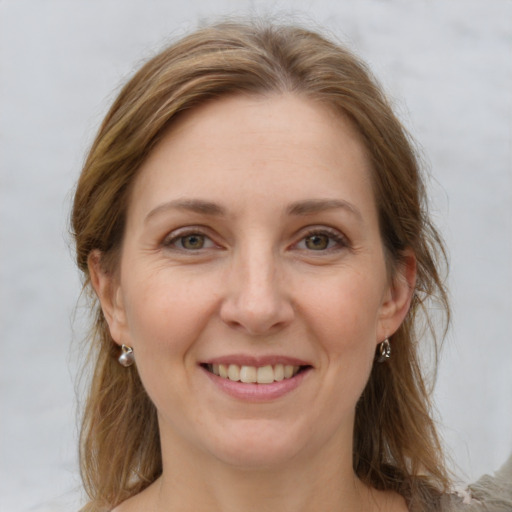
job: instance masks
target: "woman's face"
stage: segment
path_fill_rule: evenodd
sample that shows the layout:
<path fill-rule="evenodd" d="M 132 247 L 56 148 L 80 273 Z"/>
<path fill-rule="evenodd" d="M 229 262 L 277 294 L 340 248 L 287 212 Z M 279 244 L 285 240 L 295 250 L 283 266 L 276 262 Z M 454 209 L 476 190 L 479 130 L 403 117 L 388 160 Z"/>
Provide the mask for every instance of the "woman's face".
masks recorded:
<path fill-rule="evenodd" d="M 359 138 L 349 123 L 320 104 L 291 95 L 265 97 L 230 97 L 209 103 L 184 116 L 161 141 L 143 165 L 131 194 L 119 271 L 114 279 L 93 267 L 93 281 L 100 296 L 114 340 L 133 347 L 138 372 L 149 395 L 157 408 L 163 445 L 240 466 L 264 467 L 328 454 L 345 450 L 350 458 L 355 407 L 369 376 L 377 344 L 396 330 L 408 308 L 412 278 L 388 279 L 367 158 Z"/>

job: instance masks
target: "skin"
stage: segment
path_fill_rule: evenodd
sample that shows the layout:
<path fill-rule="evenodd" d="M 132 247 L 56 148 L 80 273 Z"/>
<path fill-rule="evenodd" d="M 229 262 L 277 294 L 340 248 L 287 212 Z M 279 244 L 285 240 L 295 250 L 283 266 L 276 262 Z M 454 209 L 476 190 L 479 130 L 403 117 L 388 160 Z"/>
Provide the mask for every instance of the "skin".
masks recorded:
<path fill-rule="evenodd" d="M 115 511 L 259 511 L 407 511 L 400 496 L 368 489 L 357 479 L 352 470 L 352 433 L 356 405 L 374 363 L 376 345 L 398 328 L 408 310 L 414 283 L 414 257 L 409 255 L 400 275 L 388 276 L 370 179 L 371 173 L 361 140 L 348 121 L 317 103 L 292 95 L 261 97 L 233 96 L 208 103 L 178 120 L 143 164 L 133 188 L 118 271 L 114 274 L 103 272 L 97 251 L 90 256 L 91 276 L 115 342 L 133 347 L 141 379 L 158 412 L 164 467 L 162 477 L 144 492 L 120 505 Z M 206 361 L 233 357 L 297 357 L 307 365 L 297 387 L 277 398 L 256 401 L 228 395 L 203 366 Z"/>

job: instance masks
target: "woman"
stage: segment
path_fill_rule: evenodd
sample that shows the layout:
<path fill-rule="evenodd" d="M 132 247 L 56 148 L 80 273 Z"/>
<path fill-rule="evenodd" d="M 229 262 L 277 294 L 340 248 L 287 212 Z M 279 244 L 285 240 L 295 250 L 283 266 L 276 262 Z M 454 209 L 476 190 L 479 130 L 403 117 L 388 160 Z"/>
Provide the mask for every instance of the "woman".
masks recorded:
<path fill-rule="evenodd" d="M 81 451 L 83 480 L 91 501 L 83 510 L 126 512 L 134 511 L 233 510 L 409 511 L 439 510 L 448 499 L 449 481 L 431 412 L 427 387 L 419 365 L 417 345 L 425 336 L 416 329 L 419 318 L 433 302 L 448 316 L 448 304 L 439 266 L 445 258 L 442 243 L 426 214 L 423 183 L 411 143 L 365 66 L 346 50 L 312 32 L 297 28 L 228 23 L 199 30 L 167 49 L 146 64 L 123 89 L 106 118 L 93 145 L 78 184 L 72 215 L 79 266 L 98 299 L 93 334 L 95 367 L 83 421 Z"/>

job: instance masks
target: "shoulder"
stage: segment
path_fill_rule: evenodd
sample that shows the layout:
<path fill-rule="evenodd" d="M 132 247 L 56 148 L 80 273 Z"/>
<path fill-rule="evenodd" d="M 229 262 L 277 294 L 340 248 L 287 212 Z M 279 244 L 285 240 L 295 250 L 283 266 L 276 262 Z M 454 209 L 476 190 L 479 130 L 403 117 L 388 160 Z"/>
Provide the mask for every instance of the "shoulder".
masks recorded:
<path fill-rule="evenodd" d="M 128 498 L 115 507 L 115 508 L 109 512 L 139 512 L 153 509 L 156 499 L 156 495 L 158 492 L 158 485 L 159 479 L 158 479 L 140 492 Z"/>
<path fill-rule="evenodd" d="M 458 491 L 446 497 L 443 509 L 447 512 L 512 512 L 512 455 L 505 464 L 498 472 L 493 475 L 485 475 L 473 484 L 469 485 L 467 489 L 463 491 Z"/>

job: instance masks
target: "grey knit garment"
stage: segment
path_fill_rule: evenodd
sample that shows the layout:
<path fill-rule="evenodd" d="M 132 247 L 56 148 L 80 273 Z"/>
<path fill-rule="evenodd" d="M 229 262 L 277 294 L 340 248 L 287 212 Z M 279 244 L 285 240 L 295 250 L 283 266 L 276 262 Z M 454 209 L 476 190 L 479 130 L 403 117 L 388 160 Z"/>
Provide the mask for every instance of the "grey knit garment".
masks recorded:
<path fill-rule="evenodd" d="M 469 486 L 466 492 L 447 496 L 443 500 L 443 505 L 440 509 L 444 512 L 512 512 L 512 455 L 502 468 L 493 476 L 486 475 L 481 478 L 475 483 Z"/>

